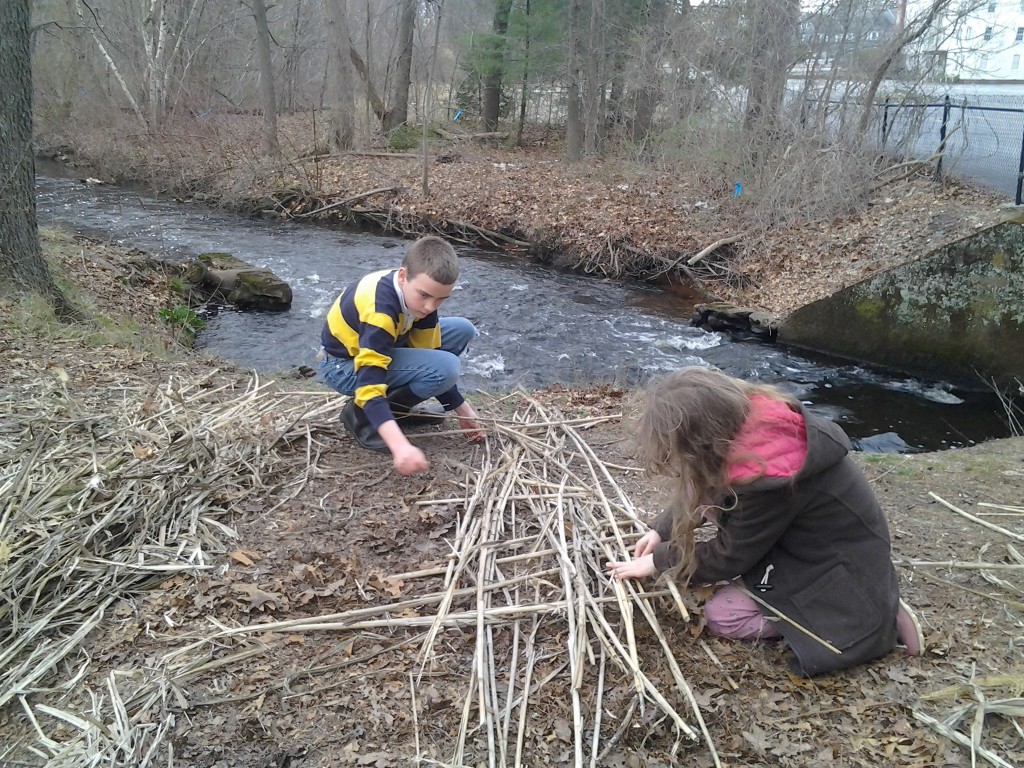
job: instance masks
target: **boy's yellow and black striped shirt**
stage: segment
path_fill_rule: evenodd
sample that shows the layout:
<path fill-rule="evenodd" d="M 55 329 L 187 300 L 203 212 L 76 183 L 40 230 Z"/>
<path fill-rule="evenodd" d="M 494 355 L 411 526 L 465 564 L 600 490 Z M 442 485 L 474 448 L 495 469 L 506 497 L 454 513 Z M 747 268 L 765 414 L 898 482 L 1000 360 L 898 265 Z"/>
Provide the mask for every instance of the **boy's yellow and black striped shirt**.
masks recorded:
<path fill-rule="evenodd" d="M 397 281 L 397 270 L 386 270 L 368 274 L 345 289 L 330 307 L 321 335 L 321 342 L 327 355 L 353 359 L 357 382 L 353 398 L 375 427 L 393 418 L 387 399 L 386 373 L 392 360 L 391 352 L 396 345 L 424 349 L 439 349 L 441 344 L 439 320 L 437 311 L 418 321 L 407 311 Z M 457 407 L 464 400 L 456 387 L 437 397 L 447 411 Z"/>

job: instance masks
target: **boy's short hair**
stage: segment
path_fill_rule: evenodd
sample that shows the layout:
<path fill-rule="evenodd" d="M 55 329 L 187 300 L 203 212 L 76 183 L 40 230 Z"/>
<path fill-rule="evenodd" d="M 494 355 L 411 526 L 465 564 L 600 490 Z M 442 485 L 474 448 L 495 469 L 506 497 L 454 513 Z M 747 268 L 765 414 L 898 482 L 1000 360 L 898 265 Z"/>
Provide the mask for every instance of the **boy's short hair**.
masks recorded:
<path fill-rule="evenodd" d="M 402 263 L 410 279 L 424 273 L 442 285 L 454 285 L 458 279 L 459 271 L 458 257 L 452 245 L 442 238 L 435 236 L 425 236 L 418 239 L 408 247 Z"/>

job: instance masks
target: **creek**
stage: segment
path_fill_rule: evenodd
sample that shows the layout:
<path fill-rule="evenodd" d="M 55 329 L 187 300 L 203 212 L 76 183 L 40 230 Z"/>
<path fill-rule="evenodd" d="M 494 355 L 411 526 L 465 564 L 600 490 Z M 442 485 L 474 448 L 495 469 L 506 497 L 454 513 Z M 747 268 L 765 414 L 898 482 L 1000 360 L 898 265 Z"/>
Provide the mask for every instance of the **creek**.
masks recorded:
<path fill-rule="evenodd" d="M 799 352 L 769 343 L 737 340 L 688 325 L 693 304 L 654 287 L 603 280 L 557 271 L 519 256 L 460 246 L 461 278 L 441 314 L 467 316 L 481 332 L 464 359 L 463 391 L 540 387 L 558 383 L 575 386 L 607 382 L 631 387 L 646 381 L 654 374 L 693 364 L 717 366 L 731 375 L 781 386 L 797 395 L 815 412 L 838 421 L 862 451 L 907 452 L 965 446 L 1010 434 L 999 399 L 980 384 L 976 391 L 960 390 L 945 382 L 924 380 Z M 227 252 L 257 266 L 269 268 L 291 285 L 294 296 L 291 311 L 279 313 L 240 312 L 222 308 L 205 313 L 206 325 L 196 344 L 206 352 L 263 372 L 278 372 L 313 363 L 324 315 L 341 288 L 368 271 L 399 266 L 406 241 L 390 236 L 270 219 L 251 219 L 130 188 L 80 183 L 58 164 L 37 160 L 37 216 L 41 226 L 56 227 L 176 261 L 185 261 L 203 252 Z"/>

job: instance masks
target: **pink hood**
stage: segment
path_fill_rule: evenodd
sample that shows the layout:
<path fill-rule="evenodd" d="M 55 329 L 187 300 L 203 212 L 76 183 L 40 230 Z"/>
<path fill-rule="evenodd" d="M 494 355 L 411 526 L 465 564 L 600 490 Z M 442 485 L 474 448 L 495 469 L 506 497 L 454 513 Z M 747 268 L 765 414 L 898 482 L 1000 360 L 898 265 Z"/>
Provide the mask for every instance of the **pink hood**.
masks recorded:
<path fill-rule="evenodd" d="M 727 477 L 730 484 L 763 477 L 791 477 L 803 467 L 807 454 L 807 439 L 805 421 L 802 414 L 794 411 L 784 402 L 761 395 L 753 395 L 750 399 L 750 411 L 730 450 Z"/>

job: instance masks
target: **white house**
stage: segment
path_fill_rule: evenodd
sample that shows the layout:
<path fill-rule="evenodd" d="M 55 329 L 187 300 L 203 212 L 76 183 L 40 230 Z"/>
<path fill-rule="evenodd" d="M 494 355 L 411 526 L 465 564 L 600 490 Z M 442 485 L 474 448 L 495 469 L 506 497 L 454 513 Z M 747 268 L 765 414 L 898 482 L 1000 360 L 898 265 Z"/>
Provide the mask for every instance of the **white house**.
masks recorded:
<path fill-rule="evenodd" d="M 944 77 L 963 81 L 982 80 L 1024 80 L 1024 0 L 990 0 L 976 4 L 976 9 L 965 15 L 948 17 L 942 22 L 923 40 L 922 53 L 929 53 L 937 64 L 944 65 Z M 941 71 L 932 75 L 942 75 Z"/>

